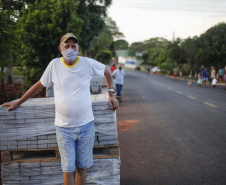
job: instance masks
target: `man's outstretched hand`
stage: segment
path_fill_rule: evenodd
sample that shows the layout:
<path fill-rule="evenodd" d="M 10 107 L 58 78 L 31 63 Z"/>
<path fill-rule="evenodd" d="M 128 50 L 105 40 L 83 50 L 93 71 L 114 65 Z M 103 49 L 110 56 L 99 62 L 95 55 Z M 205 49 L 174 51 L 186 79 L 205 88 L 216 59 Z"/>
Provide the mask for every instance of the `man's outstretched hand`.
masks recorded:
<path fill-rule="evenodd" d="M 118 108 L 119 104 L 118 100 L 113 96 L 112 98 L 110 95 L 108 101 L 110 106 L 112 110 L 116 110 Z"/>
<path fill-rule="evenodd" d="M 10 107 L 6 110 L 9 111 L 13 110 L 19 107 L 21 105 L 17 102 L 7 102 L 3 104 L 2 103 L 1 107 L 5 107 L 9 106 Z"/>

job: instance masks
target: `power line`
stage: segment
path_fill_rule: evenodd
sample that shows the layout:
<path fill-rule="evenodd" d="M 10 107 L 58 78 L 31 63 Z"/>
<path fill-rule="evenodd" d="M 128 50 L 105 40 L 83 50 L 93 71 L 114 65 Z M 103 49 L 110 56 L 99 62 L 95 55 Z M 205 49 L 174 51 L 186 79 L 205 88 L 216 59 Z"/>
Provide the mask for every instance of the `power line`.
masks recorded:
<path fill-rule="evenodd" d="M 119 5 L 121 6 L 116 5 L 116 6 L 122 8 L 120 7 L 125 8 L 130 8 L 139 9 L 154 10 L 165 10 L 172 11 L 170 10 L 177 11 L 188 11 L 203 12 L 211 12 L 222 13 L 226 13 L 226 11 L 210 10 L 206 10 L 198 9 L 194 10 L 190 9 L 183 9 L 167 8 L 153 7 L 149 7 L 133 6 L 127 6 Z"/>
<path fill-rule="evenodd" d="M 171 6 L 176 7 L 186 7 L 197 8 L 198 5 L 200 7 L 198 3 L 196 6 L 192 5 L 187 4 L 189 5 L 175 4 L 160 4 L 162 3 L 156 4 L 149 4 L 151 3 L 146 4 L 136 3 L 138 4 L 134 3 L 128 3 L 130 4 L 125 3 L 121 3 L 117 5 L 117 3 L 115 6 L 132 6 L 130 5 L 138 7 L 142 5 L 143 6 L 147 7 L 148 6 L 167 6 L 171 7 L 169 6 L 173 7 Z M 222 8 L 222 6 L 205 5 L 201 5 L 202 8 Z M 225 7 L 226 9 L 226 5 L 225 3 Z M 226 4 L 226 1 L 225 2 Z"/>

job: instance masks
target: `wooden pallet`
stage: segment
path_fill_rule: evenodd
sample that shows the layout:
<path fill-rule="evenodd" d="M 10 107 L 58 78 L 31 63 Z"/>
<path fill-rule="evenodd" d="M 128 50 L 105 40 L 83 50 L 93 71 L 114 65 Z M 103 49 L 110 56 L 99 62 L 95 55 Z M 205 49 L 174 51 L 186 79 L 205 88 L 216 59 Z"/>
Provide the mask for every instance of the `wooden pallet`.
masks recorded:
<path fill-rule="evenodd" d="M 100 146 L 94 146 L 93 153 L 94 154 L 93 157 L 94 159 L 101 158 L 115 158 L 119 157 L 119 146 L 117 145 L 102 145 Z"/>
<path fill-rule="evenodd" d="M 60 155 L 58 149 L 59 148 L 49 148 L 47 149 L 38 149 L 20 150 L 13 150 L 3 151 L 1 152 L 2 164 L 17 163 L 23 163 L 36 162 L 55 161 L 60 161 Z"/>
<path fill-rule="evenodd" d="M 2 151 L 1 154 L 2 164 L 19 163 L 39 162 L 43 162 L 48 161 L 48 162 L 53 161 L 60 161 L 60 154 L 58 148 L 50 148 L 46 149 L 34 149 L 18 150 L 14 150 Z M 103 145 L 101 146 L 94 146 L 93 151 L 94 156 L 93 157 L 94 159 L 103 158 L 114 158 L 119 157 L 119 149 L 118 145 Z"/>

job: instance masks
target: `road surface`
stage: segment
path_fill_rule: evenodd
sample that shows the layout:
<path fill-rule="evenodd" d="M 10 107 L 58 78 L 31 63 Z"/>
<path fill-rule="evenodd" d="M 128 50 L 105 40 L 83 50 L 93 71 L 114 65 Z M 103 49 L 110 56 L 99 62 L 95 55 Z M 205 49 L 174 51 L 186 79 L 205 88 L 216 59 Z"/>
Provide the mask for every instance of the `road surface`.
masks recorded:
<path fill-rule="evenodd" d="M 165 185 L 184 185 L 188 184 L 201 185 L 221 185 L 226 184 L 226 90 L 223 88 L 199 88 L 196 83 L 189 87 L 186 81 L 176 80 L 162 76 L 156 75 L 150 75 L 140 72 L 126 70 L 125 83 L 122 90 L 123 100 L 117 112 L 121 161 L 121 185 L 150 185 L 154 184 Z"/>

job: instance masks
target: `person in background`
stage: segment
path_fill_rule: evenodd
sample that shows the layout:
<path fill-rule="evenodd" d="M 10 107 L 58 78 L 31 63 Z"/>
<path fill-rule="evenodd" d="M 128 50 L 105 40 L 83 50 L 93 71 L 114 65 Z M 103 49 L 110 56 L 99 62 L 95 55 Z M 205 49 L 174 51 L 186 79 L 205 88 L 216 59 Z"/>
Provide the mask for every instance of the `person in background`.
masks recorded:
<path fill-rule="evenodd" d="M 121 64 L 118 64 L 118 69 L 115 70 L 112 75 L 113 75 L 113 77 L 115 81 L 117 90 L 117 94 L 116 98 L 120 101 L 122 101 L 122 97 L 121 93 L 124 82 L 124 77 L 125 73 L 124 68 L 123 70 Z"/>
<path fill-rule="evenodd" d="M 218 74 L 220 83 L 221 81 L 222 83 L 223 77 L 223 70 L 221 69 L 219 69 Z"/>
<path fill-rule="evenodd" d="M 200 88 L 203 82 L 202 76 L 200 71 L 198 75 L 198 79 L 197 83 Z"/>
<path fill-rule="evenodd" d="M 149 74 L 150 72 L 151 66 L 149 65 L 147 65 L 146 68 L 147 73 Z"/>
<path fill-rule="evenodd" d="M 114 70 L 118 69 L 117 68 L 115 64 L 116 63 L 113 63 L 110 69 L 113 74 Z"/>
<path fill-rule="evenodd" d="M 212 83 L 213 79 L 217 78 L 216 77 L 216 72 L 214 68 L 215 67 L 211 67 L 211 74 L 210 78 L 209 85 L 211 84 L 211 87 L 213 87 Z"/>
<path fill-rule="evenodd" d="M 173 75 L 175 80 L 177 77 L 177 69 L 176 66 L 173 70 Z"/>
<path fill-rule="evenodd" d="M 223 80 L 225 83 L 225 89 L 226 87 L 226 65 L 223 69 Z"/>
<path fill-rule="evenodd" d="M 203 82 L 204 82 L 204 86 L 206 86 L 206 82 L 208 79 L 208 72 L 206 67 L 202 74 Z"/>

